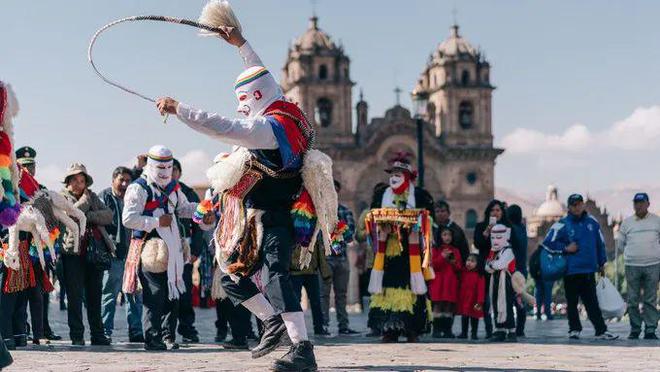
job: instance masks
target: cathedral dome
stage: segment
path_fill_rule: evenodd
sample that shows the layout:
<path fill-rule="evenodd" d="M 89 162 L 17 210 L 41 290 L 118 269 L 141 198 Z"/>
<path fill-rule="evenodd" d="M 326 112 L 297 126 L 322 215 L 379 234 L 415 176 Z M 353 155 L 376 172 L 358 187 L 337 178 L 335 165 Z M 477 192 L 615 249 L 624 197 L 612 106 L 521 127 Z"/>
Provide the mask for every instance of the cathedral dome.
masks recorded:
<path fill-rule="evenodd" d="M 535 212 L 535 216 L 545 218 L 556 218 L 563 217 L 565 213 L 565 209 L 558 199 L 558 194 L 557 187 L 553 185 L 549 185 L 546 196 L 546 200 L 541 204 Z"/>
<path fill-rule="evenodd" d="M 304 34 L 297 39 L 295 43 L 296 48 L 304 50 L 325 49 L 336 49 L 335 44 L 331 40 L 328 34 L 327 34 L 318 28 L 318 18 L 315 16 L 311 18 L 309 27 Z"/>
<path fill-rule="evenodd" d="M 441 43 L 440 44 L 436 52 L 439 57 L 457 57 L 465 55 L 474 56 L 474 57 L 478 56 L 478 52 L 467 40 L 460 36 L 458 29 L 459 29 L 458 25 L 453 25 L 450 32 L 450 36 Z"/>

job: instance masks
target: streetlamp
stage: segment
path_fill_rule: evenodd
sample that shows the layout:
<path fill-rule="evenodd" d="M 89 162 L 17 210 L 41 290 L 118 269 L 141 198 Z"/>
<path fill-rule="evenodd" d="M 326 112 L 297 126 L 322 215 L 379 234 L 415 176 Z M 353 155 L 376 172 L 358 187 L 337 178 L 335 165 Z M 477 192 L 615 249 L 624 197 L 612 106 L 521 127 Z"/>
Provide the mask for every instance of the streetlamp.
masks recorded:
<path fill-rule="evenodd" d="M 416 123 L 416 129 L 418 160 L 418 187 L 423 188 L 424 186 L 424 165 L 423 142 L 424 117 L 427 115 L 428 97 L 429 94 L 416 88 L 412 93 L 414 116 Z"/>

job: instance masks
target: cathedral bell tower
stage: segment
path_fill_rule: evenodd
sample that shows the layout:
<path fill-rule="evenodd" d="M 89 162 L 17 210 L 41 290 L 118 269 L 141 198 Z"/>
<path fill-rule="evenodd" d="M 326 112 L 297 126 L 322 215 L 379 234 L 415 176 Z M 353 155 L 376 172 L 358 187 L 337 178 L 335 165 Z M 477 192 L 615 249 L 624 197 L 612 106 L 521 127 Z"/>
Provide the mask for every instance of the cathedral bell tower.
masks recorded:
<path fill-rule="evenodd" d="M 337 46 L 326 33 L 318 28 L 318 19 L 315 15 L 310 20 L 309 26 L 305 33 L 297 39 L 289 49 L 287 60 L 283 68 L 281 83 L 285 96 L 290 100 L 298 104 L 315 126 L 317 147 L 321 149 L 334 146 L 351 145 L 355 144 L 355 137 L 352 132 L 352 82 L 349 75 L 350 60 L 344 53 L 342 45 Z"/>
<path fill-rule="evenodd" d="M 419 79 L 416 89 L 429 94 L 429 103 L 427 121 L 435 127 L 436 136 L 442 138 L 443 143 L 450 145 L 483 145 L 492 146 L 493 141 L 491 120 L 492 114 L 491 107 L 492 91 L 496 88 L 490 84 L 490 66 L 481 52 L 477 50 L 465 39 L 460 35 L 458 25 L 452 25 L 449 37 L 442 42 L 431 55 L 427 64 Z"/>

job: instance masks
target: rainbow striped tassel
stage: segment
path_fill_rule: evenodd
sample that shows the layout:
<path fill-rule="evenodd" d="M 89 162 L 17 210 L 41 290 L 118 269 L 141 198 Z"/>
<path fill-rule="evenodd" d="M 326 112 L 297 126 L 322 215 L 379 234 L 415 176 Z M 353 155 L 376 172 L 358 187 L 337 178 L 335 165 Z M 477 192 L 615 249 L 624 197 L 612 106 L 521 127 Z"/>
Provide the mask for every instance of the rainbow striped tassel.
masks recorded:
<path fill-rule="evenodd" d="M 203 222 L 204 216 L 208 214 L 213 208 L 213 204 L 211 199 L 205 199 L 197 205 L 197 207 L 193 215 L 193 221 L 198 224 L 202 224 Z"/>
<path fill-rule="evenodd" d="M 12 165 L 11 156 L 13 150 L 11 140 L 6 132 L 2 131 L 0 134 L 0 180 L 1 186 L 4 190 L 4 194 L 1 202 L 0 203 L 0 225 L 8 227 L 14 225 L 16 222 L 20 213 L 20 201 L 16 200 L 16 196 L 11 175 L 11 169 Z"/>
<path fill-rule="evenodd" d="M 298 199 L 293 204 L 291 211 L 292 221 L 293 219 L 295 242 L 302 247 L 310 247 L 312 237 L 316 227 L 317 219 L 315 208 L 310 195 L 304 188 Z"/>
<path fill-rule="evenodd" d="M 348 227 L 345 221 L 341 220 L 337 224 L 334 231 L 331 235 L 331 247 L 333 251 L 337 254 L 341 253 L 341 244 L 349 237 L 346 235 L 350 234 Z"/>

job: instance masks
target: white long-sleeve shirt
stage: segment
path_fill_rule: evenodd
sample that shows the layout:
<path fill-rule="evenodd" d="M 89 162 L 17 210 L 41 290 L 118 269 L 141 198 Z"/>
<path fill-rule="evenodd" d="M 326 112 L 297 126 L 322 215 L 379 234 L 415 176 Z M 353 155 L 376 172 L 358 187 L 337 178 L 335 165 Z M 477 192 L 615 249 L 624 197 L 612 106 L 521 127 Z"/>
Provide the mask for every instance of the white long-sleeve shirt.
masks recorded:
<path fill-rule="evenodd" d="M 635 215 L 629 217 L 624 220 L 620 227 L 619 234 L 619 247 L 623 250 L 624 256 L 625 264 L 629 266 L 647 266 L 660 264 L 660 217 L 650 212 L 644 218 L 640 218 Z"/>
<path fill-rule="evenodd" d="M 264 116 L 257 116 L 253 118 L 244 118 L 242 119 L 230 118 L 214 113 L 205 112 L 205 111 L 193 108 L 183 103 L 179 103 L 177 110 L 177 117 L 192 129 L 228 144 L 241 146 L 250 149 L 277 149 L 279 146 L 270 124 Z M 239 53 L 244 62 L 246 68 L 263 65 L 261 60 L 248 42 L 245 42 L 239 49 Z"/>
<path fill-rule="evenodd" d="M 122 221 L 125 227 L 132 230 L 150 232 L 159 226 L 159 217 L 165 214 L 164 208 L 158 208 L 154 210 L 152 216 L 144 216 L 143 214 L 148 195 L 147 191 L 140 185 L 133 183 L 127 187 L 124 199 L 124 207 L 122 215 Z M 177 190 L 169 195 L 169 213 L 175 212 L 177 216 L 184 218 L 191 218 L 198 204 L 189 202 L 181 190 Z M 152 190 L 154 199 L 159 197 L 160 191 L 150 185 Z"/>

